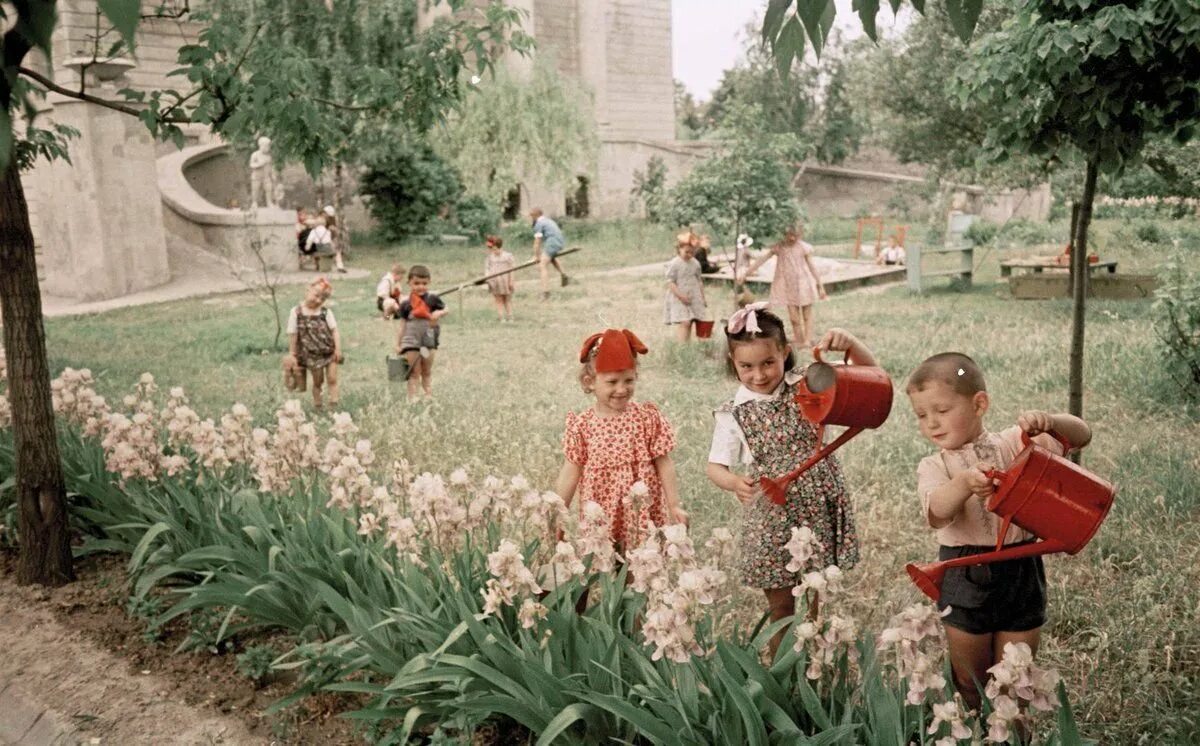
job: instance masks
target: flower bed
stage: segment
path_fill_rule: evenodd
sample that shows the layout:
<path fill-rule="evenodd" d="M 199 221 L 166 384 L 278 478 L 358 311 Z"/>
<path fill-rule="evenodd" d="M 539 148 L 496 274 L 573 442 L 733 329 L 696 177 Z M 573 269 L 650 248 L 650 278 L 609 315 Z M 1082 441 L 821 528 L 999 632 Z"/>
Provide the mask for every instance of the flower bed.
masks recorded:
<path fill-rule="evenodd" d="M 293 635 L 296 645 L 271 663 L 300 673 L 301 686 L 278 706 L 317 690 L 369 695 L 371 703 L 350 716 L 376 723 L 385 740 L 402 742 L 415 732 L 470 731 L 489 721 L 520 724 L 548 743 L 560 737 L 589 742 L 718 743 L 796 742 L 818 735 L 823 743 L 962 743 L 978 737 L 998 743 L 1016 737 L 1029 715 L 1067 701 L 1056 676 L 1034 666 L 1028 648 L 1011 647 L 987 684 L 985 712 L 967 714 L 949 687 L 937 614 L 925 604 L 902 609 L 879 636 L 860 633 L 856 621 L 838 613 L 839 570 L 809 566 L 811 537 L 797 529 L 790 545 L 794 568 L 806 570 L 795 596 L 821 595 L 820 615 L 719 634 L 725 599 L 730 598 L 732 536 L 720 531 L 698 552 L 684 526 L 653 527 L 621 558 L 613 552 L 603 511 L 589 504 L 573 519 L 556 494 L 535 490 L 524 478 L 472 477 L 461 468 L 444 479 L 398 460 L 380 471 L 373 449 L 344 412 L 319 429 L 295 401 L 283 405 L 270 428 L 256 427 L 245 407 L 236 405 L 218 420 L 200 418 L 177 387 L 161 398 L 152 377 L 145 374 L 117 412 L 93 390 L 90 372 L 67 369 L 53 385 L 74 524 L 86 537 L 82 551 L 128 554 L 134 601 L 165 596 L 173 603 L 149 621 L 152 628 L 186 615 L 217 614 L 216 640 L 250 629 L 274 629 Z M 1079 743 L 1069 708 L 1040 723 L 1046 743 Z M 794 626 L 793 644 L 764 664 L 758 652 L 776 631 Z M 11 442 L 0 436 L 0 483 L 12 470 Z M 574 610 L 589 588 L 593 602 L 582 615 Z"/>

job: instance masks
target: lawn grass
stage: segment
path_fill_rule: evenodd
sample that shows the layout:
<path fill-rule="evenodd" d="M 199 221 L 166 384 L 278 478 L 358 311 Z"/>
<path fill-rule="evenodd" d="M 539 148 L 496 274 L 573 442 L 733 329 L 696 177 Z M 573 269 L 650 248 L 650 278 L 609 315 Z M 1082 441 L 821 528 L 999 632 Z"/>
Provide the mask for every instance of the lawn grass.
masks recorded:
<path fill-rule="evenodd" d="M 678 431 L 676 462 L 697 537 L 702 541 L 714 526 L 737 526 L 735 500 L 711 486 L 703 476 L 711 431 L 711 409 L 733 393 L 735 384 L 725 377 L 719 343 L 678 346 L 661 322 L 662 284 L 659 274 L 606 274 L 607 270 L 670 259 L 671 231 L 639 223 L 572 224 L 568 243 L 586 248 L 564 262 L 578 281 L 541 304 L 533 270 L 519 275 L 515 325 L 498 325 L 487 294 L 475 287 L 447 297 L 449 310 L 435 368 L 436 401 L 408 406 L 401 387 L 386 380 L 384 358 L 393 345 L 394 326 L 375 318 L 374 281 L 393 261 L 430 266 L 435 288 L 451 287 L 481 274 L 484 250 L 474 245 L 360 246 L 351 263 L 371 270 L 370 280 L 334 280 L 334 303 L 348 360 L 342 371 L 343 407 L 352 413 L 382 460 L 406 457 L 420 469 L 446 473 L 462 464 L 475 474 L 522 475 L 549 489 L 561 463 L 560 442 L 565 412 L 590 404 L 576 383 L 578 345 L 586 335 L 606 326 L 633 328 L 651 347 L 639 381 L 638 398 L 659 403 Z M 1200 584 L 1200 427 L 1161 373 L 1150 302 L 1089 302 L 1084 413 L 1095 433 L 1083 463 L 1120 485 L 1116 506 L 1097 538 L 1078 556 L 1049 558 L 1050 614 L 1041 658 L 1058 667 L 1066 679 L 1085 735 L 1107 743 L 1179 743 L 1200 741 L 1200 612 L 1193 589 Z M 952 348 L 970 353 L 983 365 L 992 394 L 991 428 L 1005 428 L 1023 408 L 1065 410 L 1070 311 L 1069 301 L 1014 301 L 998 277 L 998 260 L 1029 249 L 984 247 L 976 251 L 977 279 L 968 293 L 939 287 L 917 297 L 898 285 L 839 295 L 815 307 L 818 330 L 835 324 L 853 331 L 875 350 L 899 388 L 891 419 L 879 430 L 861 435 L 840 452 L 858 513 L 864 560 L 849 576 L 853 609 L 861 623 L 878 630 L 893 612 L 921 597 L 902 572 L 904 562 L 934 558 L 935 539 L 921 523 L 914 489 L 916 463 L 931 450 L 919 437 L 901 385 L 906 374 L 927 354 Z M 275 329 L 262 305 L 245 293 L 47 321 L 51 368 L 91 367 L 102 392 L 116 402 L 143 371 L 153 372 L 161 384 L 184 386 L 198 411 L 211 416 L 241 400 L 263 421 L 283 399 L 278 353 L 269 349 Z M 1154 271 L 1170 248 L 1130 241 L 1117 221 L 1097 221 L 1094 245 L 1124 271 Z M 529 239 L 520 225 L 506 230 L 507 244 L 520 261 L 529 254 Z M 745 623 L 760 613 L 758 598 L 747 593 L 730 623 Z M 719 315 L 729 310 L 728 288 L 711 285 L 708 299 Z"/>

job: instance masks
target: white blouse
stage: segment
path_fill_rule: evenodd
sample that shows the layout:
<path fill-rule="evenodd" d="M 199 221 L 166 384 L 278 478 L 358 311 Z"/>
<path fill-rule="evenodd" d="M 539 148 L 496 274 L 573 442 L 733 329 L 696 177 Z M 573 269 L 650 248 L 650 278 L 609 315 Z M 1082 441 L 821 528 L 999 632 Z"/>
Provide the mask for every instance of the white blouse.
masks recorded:
<path fill-rule="evenodd" d="M 754 460 L 744 433 L 736 421 L 732 412 L 719 409 L 714 411 L 714 431 L 708 461 L 731 468 L 752 464 Z M 770 395 L 754 392 L 743 384 L 736 391 L 732 401 L 735 406 L 751 401 L 767 400 L 780 396 L 786 387 L 799 381 L 803 376 L 803 368 L 795 368 L 785 374 L 784 379 Z"/>

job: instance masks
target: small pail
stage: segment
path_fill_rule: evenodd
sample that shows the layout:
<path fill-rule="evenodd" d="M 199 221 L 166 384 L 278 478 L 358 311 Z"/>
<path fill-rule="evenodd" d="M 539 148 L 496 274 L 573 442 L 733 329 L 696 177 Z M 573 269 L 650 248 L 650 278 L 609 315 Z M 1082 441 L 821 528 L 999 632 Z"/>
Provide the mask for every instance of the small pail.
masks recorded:
<path fill-rule="evenodd" d="M 706 320 L 694 319 L 696 334 L 697 338 L 706 339 L 711 337 L 714 326 L 714 322 L 710 320 Z"/>
<path fill-rule="evenodd" d="M 408 379 L 410 372 L 410 366 L 408 360 L 403 356 L 398 356 L 390 355 L 386 357 L 387 375 L 389 381 L 404 380 Z"/>

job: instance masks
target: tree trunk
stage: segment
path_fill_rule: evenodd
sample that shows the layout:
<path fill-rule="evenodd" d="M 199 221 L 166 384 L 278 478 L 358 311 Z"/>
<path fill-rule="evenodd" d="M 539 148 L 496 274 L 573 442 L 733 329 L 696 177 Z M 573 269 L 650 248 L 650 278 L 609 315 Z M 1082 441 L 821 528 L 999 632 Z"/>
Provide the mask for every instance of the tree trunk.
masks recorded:
<path fill-rule="evenodd" d="M 341 253 L 344 260 L 349 258 L 349 228 L 343 208 L 342 194 L 343 190 L 343 167 L 340 162 L 335 165 L 334 174 L 334 184 L 332 202 L 336 216 L 338 229 L 334 237 L 337 244 L 337 250 Z"/>
<path fill-rule="evenodd" d="M 9 396 L 11 405 L 15 445 L 15 466 L 18 502 L 18 528 L 21 550 L 17 563 L 17 581 L 21 584 L 61 585 L 74 579 L 64 484 L 55 427 L 43 325 L 42 307 L 29 214 L 14 158 L 0 176 L 0 316 L 3 320 L 3 341 L 7 358 Z"/>
<path fill-rule="evenodd" d="M 1093 158 L 1088 160 L 1085 182 L 1074 239 L 1072 243 L 1071 266 L 1075 279 L 1072 284 L 1073 296 L 1072 332 L 1069 365 L 1069 413 L 1082 418 L 1083 408 L 1083 369 L 1085 302 L 1089 277 L 1087 262 L 1088 248 L 1088 230 L 1091 218 L 1097 178 L 1097 161 Z M 1076 451 L 1072 459 L 1078 462 L 1079 457 Z"/>

